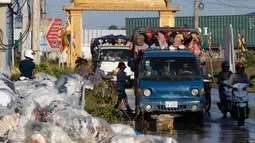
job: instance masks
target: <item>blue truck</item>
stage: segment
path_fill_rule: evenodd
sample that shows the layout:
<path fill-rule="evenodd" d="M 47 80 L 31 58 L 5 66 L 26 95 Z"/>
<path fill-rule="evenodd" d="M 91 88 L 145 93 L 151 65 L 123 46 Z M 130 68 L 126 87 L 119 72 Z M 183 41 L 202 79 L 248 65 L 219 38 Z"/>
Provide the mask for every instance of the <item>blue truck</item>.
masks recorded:
<path fill-rule="evenodd" d="M 197 123 L 203 123 L 205 108 L 206 101 L 205 101 L 203 80 L 198 57 L 192 52 L 185 50 L 178 51 L 162 50 L 148 50 L 138 57 L 134 56 L 135 67 L 131 68 L 135 70 L 135 86 L 134 90 L 136 98 L 136 108 L 135 110 L 136 114 L 136 118 L 135 122 L 136 130 L 145 133 L 148 126 L 146 126 L 148 120 L 159 117 L 162 115 L 169 115 L 177 117 L 184 116 L 194 116 Z M 137 28 L 134 33 L 134 37 L 148 29 L 144 28 Z M 188 30 L 174 29 L 177 31 L 187 32 Z M 167 30 L 169 29 L 160 28 L 160 31 Z M 155 30 L 159 31 L 158 29 Z"/>

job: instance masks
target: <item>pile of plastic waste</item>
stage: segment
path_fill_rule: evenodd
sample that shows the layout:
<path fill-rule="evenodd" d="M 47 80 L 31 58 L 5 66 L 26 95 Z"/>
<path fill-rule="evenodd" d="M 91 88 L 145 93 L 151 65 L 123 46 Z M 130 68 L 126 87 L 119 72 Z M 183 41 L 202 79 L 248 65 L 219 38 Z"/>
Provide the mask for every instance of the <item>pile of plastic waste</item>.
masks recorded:
<path fill-rule="evenodd" d="M 111 125 L 104 120 L 99 118 L 93 117 L 80 108 L 81 90 L 84 85 L 89 84 L 89 82 L 82 79 L 79 75 L 72 73 L 64 75 L 58 79 L 44 73 L 36 73 L 36 79 L 13 82 L 9 79 L 10 75 L 6 70 L 0 69 L 0 130 L 0 140 L 5 142 L 18 143 L 162 143 L 175 143 L 175 139 L 146 135 L 136 135 L 135 131 L 130 127 L 126 125 L 118 124 Z"/>

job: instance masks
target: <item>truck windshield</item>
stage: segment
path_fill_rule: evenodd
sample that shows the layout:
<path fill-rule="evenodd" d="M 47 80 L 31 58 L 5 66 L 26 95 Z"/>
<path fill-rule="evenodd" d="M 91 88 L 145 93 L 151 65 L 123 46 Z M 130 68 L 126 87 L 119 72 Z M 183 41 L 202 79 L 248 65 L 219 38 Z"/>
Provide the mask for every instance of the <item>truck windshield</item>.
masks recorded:
<path fill-rule="evenodd" d="M 102 49 L 101 52 L 101 61 L 128 61 L 128 58 L 130 54 L 129 49 Z"/>
<path fill-rule="evenodd" d="M 140 78 L 144 79 L 145 80 L 166 81 L 180 81 L 195 80 L 199 80 L 200 78 L 200 69 L 197 63 L 197 59 L 193 57 L 149 57 L 144 60 L 144 66 L 141 73 L 140 74 Z"/>

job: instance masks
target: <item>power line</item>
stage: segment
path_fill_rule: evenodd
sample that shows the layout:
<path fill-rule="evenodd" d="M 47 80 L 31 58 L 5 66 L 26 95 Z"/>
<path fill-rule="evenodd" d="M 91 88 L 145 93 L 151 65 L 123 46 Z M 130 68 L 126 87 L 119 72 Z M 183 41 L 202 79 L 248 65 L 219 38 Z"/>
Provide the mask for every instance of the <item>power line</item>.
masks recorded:
<path fill-rule="evenodd" d="M 12 50 L 14 48 L 15 44 L 7 45 L 3 43 L 3 32 L 0 28 L 0 50 Z M 21 40 L 21 44 L 23 44 L 28 37 L 31 23 L 29 22 L 24 33 L 22 33 L 20 38 Z M 30 4 L 29 0 L 26 0 L 28 9 L 28 22 L 31 18 L 30 8 Z M 24 2 L 22 8 L 19 8 L 18 13 L 19 11 L 20 16 L 21 14 L 22 16 L 21 11 L 25 3 Z M 13 14 L 12 10 L 7 11 L 11 14 Z M 17 3 L 18 0 L 17 0 L 15 1 L 13 2 L 16 3 Z M 15 7 L 9 7 L 13 9 Z M 6 48 L 9 47 L 11 48 Z"/>

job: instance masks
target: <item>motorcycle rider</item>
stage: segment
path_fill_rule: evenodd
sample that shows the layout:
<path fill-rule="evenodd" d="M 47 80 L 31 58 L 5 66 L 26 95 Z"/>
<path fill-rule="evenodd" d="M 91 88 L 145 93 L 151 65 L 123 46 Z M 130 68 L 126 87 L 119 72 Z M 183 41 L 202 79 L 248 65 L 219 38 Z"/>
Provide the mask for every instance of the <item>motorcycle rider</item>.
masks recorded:
<path fill-rule="evenodd" d="M 223 105 L 224 105 L 223 103 L 225 100 L 223 92 L 224 90 L 224 86 L 227 86 L 223 84 L 224 79 L 225 80 L 229 80 L 230 76 L 233 74 L 230 70 L 230 65 L 228 61 L 223 61 L 225 62 L 222 62 L 221 66 L 222 70 L 218 75 L 218 82 L 217 82 L 219 85 L 219 94 L 220 102 L 218 103 L 217 104 L 220 110 L 223 111 L 225 110 Z M 226 117 L 226 115 L 223 116 Z"/>
<path fill-rule="evenodd" d="M 126 67 L 125 63 L 123 62 L 119 62 L 118 66 L 119 70 L 117 73 L 117 78 L 116 87 L 118 95 L 117 105 L 116 103 L 114 107 L 116 109 L 117 109 L 121 103 L 123 99 L 128 112 L 132 112 L 132 110 L 129 105 L 128 102 L 127 96 L 125 90 L 125 85 L 127 77 L 125 72 L 124 71 Z"/>
<path fill-rule="evenodd" d="M 90 80 L 94 85 L 102 87 L 104 90 L 103 89 L 104 93 L 103 91 L 103 97 L 108 96 L 108 85 L 104 83 L 103 79 L 110 80 L 112 77 L 112 75 L 105 75 L 105 72 L 104 71 L 100 69 L 101 65 L 101 61 L 97 60 L 94 63 L 92 71 L 92 76 L 90 76 Z"/>
<path fill-rule="evenodd" d="M 240 63 L 238 63 L 235 65 L 236 71 L 237 72 L 231 75 L 229 81 L 229 85 L 232 86 L 235 84 L 239 83 L 243 83 L 250 84 L 250 81 L 247 74 L 245 72 L 245 68 L 244 64 Z"/>
<path fill-rule="evenodd" d="M 35 74 L 36 70 L 35 63 L 33 62 L 34 58 L 34 52 L 31 50 L 26 50 L 25 53 L 25 59 L 21 61 L 19 65 L 19 69 L 21 73 L 21 75 L 19 79 L 19 80 L 30 79 L 34 78 L 33 75 Z"/>

